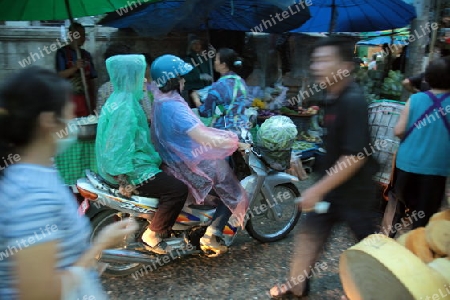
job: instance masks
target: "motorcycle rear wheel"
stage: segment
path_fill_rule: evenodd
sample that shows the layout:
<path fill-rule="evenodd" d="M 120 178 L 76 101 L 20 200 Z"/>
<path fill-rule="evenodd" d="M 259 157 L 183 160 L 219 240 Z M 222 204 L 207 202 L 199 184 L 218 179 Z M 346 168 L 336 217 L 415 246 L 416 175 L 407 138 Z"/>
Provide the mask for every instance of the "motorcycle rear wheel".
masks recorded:
<path fill-rule="evenodd" d="M 287 184 L 277 185 L 274 189 L 274 195 L 283 195 L 283 200 L 277 203 L 278 207 L 285 206 L 283 210 L 283 216 L 285 211 L 290 214 L 287 219 L 280 222 L 271 217 L 272 211 L 270 207 L 275 205 L 270 203 L 261 193 L 253 205 L 249 214 L 250 217 L 246 225 L 246 230 L 251 237 L 263 243 L 273 242 L 278 241 L 286 237 L 293 229 L 297 223 L 301 215 L 301 211 L 298 209 L 298 205 L 294 203 L 294 199 L 300 196 L 300 193 L 297 187 L 293 184 Z M 260 228 L 266 228 L 275 229 L 274 232 L 264 233 L 260 232 Z M 270 226 L 269 222 L 273 222 L 276 226 Z M 285 193 L 289 193 L 290 195 L 285 197 Z M 279 225 L 281 229 L 276 229 Z"/>
<path fill-rule="evenodd" d="M 96 236 L 102 229 L 108 225 L 118 221 L 117 216 L 118 211 L 110 209 L 102 212 L 93 217 L 91 221 L 92 231 L 90 240 L 93 241 Z M 142 265 L 138 263 L 122 263 L 124 264 L 109 263 L 102 275 L 102 276 L 111 277 L 126 276 L 132 274 L 141 268 L 142 268 Z"/>

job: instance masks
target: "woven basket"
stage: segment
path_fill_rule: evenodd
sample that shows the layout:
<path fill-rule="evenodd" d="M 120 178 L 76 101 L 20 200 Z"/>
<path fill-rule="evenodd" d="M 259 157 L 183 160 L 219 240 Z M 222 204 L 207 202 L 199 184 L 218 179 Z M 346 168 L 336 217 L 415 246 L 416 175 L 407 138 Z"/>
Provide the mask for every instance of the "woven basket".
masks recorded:
<path fill-rule="evenodd" d="M 381 140 L 386 147 L 378 147 L 379 149 L 373 153 L 373 157 L 377 160 L 380 165 L 380 170 L 375 176 L 375 180 L 382 184 L 388 184 L 392 167 L 392 161 L 393 155 L 399 147 L 400 141 L 394 134 L 394 128 L 398 121 L 400 114 L 404 107 L 404 103 L 395 101 L 376 101 L 369 105 L 369 127 L 372 140 L 375 144 Z"/>
<path fill-rule="evenodd" d="M 433 268 L 426 264 L 410 251 L 394 240 L 382 234 L 375 234 L 369 236 L 354 246 L 345 251 L 340 257 L 339 266 L 340 277 L 347 297 L 351 300 L 376 299 L 391 300 L 408 300 L 431 299 L 427 298 L 435 294 L 439 294 L 439 290 L 444 291 L 447 285 L 445 277 Z"/>

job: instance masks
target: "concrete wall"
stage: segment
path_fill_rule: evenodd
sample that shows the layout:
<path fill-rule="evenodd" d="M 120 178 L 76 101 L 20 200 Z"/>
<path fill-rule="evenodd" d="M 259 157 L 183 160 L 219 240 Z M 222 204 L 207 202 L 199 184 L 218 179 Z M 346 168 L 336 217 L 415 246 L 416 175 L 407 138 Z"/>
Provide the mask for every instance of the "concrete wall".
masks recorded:
<path fill-rule="evenodd" d="M 22 65 L 27 65 L 25 61 L 28 60 L 31 64 L 45 67 L 55 69 L 55 50 L 65 44 L 61 39 L 61 28 L 38 26 L 18 27 L 0 25 L 0 80 L 14 71 L 22 69 Z M 98 86 L 109 79 L 108 78 L 103 59 L 103 53 L 110 43 L 120 42 L 128 44 L 135 53 L 148 52 L 154 57 L 167 53 L 171 53 L 182 57 L 185 56 L 187 44 L 187 34 L 173 34 L 163 39 L 155 39 L 139 36 L 133 32 L 123 31 L 105 27 L 97 26 L 95 27 L 86 27 L 87 38 L 84 48 L 92 54 L 99 76 L 97 82 Z M 261 76 L 259 80 L 253 80 L 252 84 L 257 83 L 262 87 L 273 85 L 280 75 L 278 68 L 278 57 L 275 47 L 276 36 L 267 35 L 255 37 L 255 43 L 258 59 L 256 67 Z M 307 75 L 303 70 L 308 69 L 308 46 L 315 41 L 316 37 L 297 35 L 291 37 L 291 48 L 292 70 L 289 75 L 284 78 L 284 84 L 291 87 L 293 93 L 300 86 L 302 81 Z M 206 38 L 205 33 L 196 32 L 199 37 Z M 43 48 L 46 47 L 47 53 Z"/>
<path fill-rule="evenodd" d="M 309 67 L 310 61 L 309 52 L 312 46 L 317 40 L 323 38 L 321 37 L 302 35 L 293 35 L 290 37 L 291 61 L 291 72 L 287 73 L 283 78 L 283 85 L 289 87 L 289 90 L 287 96 L 290 99 L 295 99 L 300 91 L 303 83 L 307 88 L 307 85 L 313 83 L 309 74 Z M 323 95 L 320 93 L 314 93 L 309 99 L 310 102 L 318 99 Z"/>
<path fill-rule="evenodd" d="M 39 26 L 33 27 L 22 27 L 0 26 L 0 80 L 9 74 L 21 69 L 28 64 L 24 61 L 28 60 L 31 64 L 53 69 L 55 68 L 55 53 L 58 48 L 65 45 L 61 38 L 61 29 L 58 27 L 43 27 Z M 138 36 L 132 32 L 125 32 L 114 29 L 103 27 L 86 27 L 86 34 L 87 38 L 84 48 L 91 53 L 94 59 L 94 63 L 97 69 L 99 76 L 97 84 L 101 84 L 107 80 L 107 75 L 105 65 L 103 58 L 103 54 L 109 44 L 117 42 L 125 43 L 130 46 L 135 53 L 149 52 L 153 57 L 168 53 L 170 53 L 181 56 L 185 56 L 186 52 L 187 38 L 187 34 L 172 35 L 166 38 L 159 40 Z M 197 34 L 202 37 L 201 33 Z"/>

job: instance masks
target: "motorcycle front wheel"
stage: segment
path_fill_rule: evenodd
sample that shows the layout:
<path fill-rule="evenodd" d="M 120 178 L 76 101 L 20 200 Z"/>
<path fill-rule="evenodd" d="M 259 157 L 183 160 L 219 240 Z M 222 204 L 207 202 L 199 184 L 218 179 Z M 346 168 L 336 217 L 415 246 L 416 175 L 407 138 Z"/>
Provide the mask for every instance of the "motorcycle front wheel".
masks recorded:
<path fill-rule="evenodd" d="M 103 211 L 92 218 L 91 223 L 92 228 L 91 237 L 91 243 L 97 235 L 104 227 L 120 220 L 121 219 L 117 216 L 118 211 L 110 209 L 110 210 Z M 142 265 L 138 263 L 109 263 L 102 275 L 109 277 L 126 276 L 132 274 L 136 271 L 140 269 Z"/>
<path fill-rule="evenodd" d="M 248 212 L 249 219 L 246 225 L 246 229 L 250 236 L 263 243 L 279 241 L 285 237 L 290 233 L 297 223 L 301 214 L 297 204 L 294 202 L 295 198 L 299 197 L 300 193 L 295 185 L 289 183 L 287 184 L 277 185 L 274 189 L 274 195 L 277 200 L 275 203 L 270 203 L 270 200 L 265 197 L 261 193 L 251 207 Z M 281 219 L 277 220 L 274 215 L 274 210 Z"/>

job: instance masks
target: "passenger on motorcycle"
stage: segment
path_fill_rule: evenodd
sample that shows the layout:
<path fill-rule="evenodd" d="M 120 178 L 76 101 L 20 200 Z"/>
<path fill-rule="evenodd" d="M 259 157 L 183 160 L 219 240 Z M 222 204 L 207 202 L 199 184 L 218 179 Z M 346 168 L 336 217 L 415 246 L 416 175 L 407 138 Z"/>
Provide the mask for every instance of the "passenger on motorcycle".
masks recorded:
<path fill-rule="evenodd" d="M 248 197 L 225 159 L 240 147 L 246 147 L 240 143 L 237 135 L 232 132 L 206 127 L 190 108 L 180 94 L 184 87 L 184 81 L 182 77 L 191 71 L 193 67 L 174 55 L 163 55 L 154 61 L 151 68 L 151 76 L 159 88 L 154 94 L 155 99 L 152 108 L 152 121 L 151 132 L 155 147 L 160 154 L 167 167 L 168 172 L 188 185 L 191 193 L 198 204 L 202 204 L 207 195 L 214 190 L 221 200 L 218 206 L 211 225 L 207 229 L 205 234 L 200 241 L 202 251 L 210 251 L 220 254 L 226 252 L 228 248 L 221 242 L 220 238 L 230 216 L 230 210 L 242 225 L 248 205 Z"/>
<path fill-rule="evenodd" d="M 159 198 L 159 206 L 148 228 L 144 233 L 142 239 L 156 253 L 165 255 L 168 251 L 168 246 L 164 239 L 169 233 L 184 205 L 188 194 L 187 186 L 182 182 L 174 177 L 167 174 L 161 170 L 162 159 L 151 142 L 150 132 L 145 113 L 139 103 L 143 93 L 146 62 L 143 55 L 117 55 L 106 60 L 107 70 L 114 86 L 114 91 L 106 102 L 99 117 L 96 141 L 96 156 L 99 174 L 109 183 L 121 185 L 119 189 L 122 194 L 129 197 L 133 193 L 145 196 Z"/>

